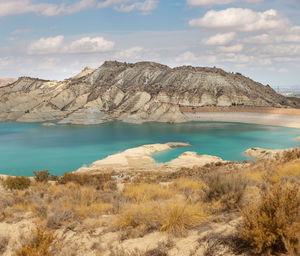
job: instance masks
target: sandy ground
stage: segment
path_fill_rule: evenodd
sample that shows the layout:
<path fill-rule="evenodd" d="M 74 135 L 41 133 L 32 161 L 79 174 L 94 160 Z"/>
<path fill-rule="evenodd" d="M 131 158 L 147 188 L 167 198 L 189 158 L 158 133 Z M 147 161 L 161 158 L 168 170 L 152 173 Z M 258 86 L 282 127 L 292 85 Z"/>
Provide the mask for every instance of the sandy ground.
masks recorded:
<path fill-rule="evenodd" d="M 185 113 L 193 113 L 214 112 L 223 112 L 221 113 L 228 112 L 233 113 L 237 112 L 238 113 L 242 112 L 242 113 L 246 112 L 251 113 L 272 114 L 279 115 L 283 115 L 300 116 L 300 109 L 290 108 L 282 108 L 262 107 L 250 107 L 236 106 L 234 107 L 181 107 L 180 110 Z"/>
<path fill-rule="evenodd" d="M 189 121 L 210 121 L 231 122 L 248 123 L 266 125 L 278 126 L 294 128 L 300 128 L 300 109 L 298 114 L 297 110 L 293 116 L 291 111 L 290 114 L 275 114 L 259 112 L 260 113 L 254 112 L 219 112 L 215 111 L 211 112 L 185 112 L 184 114 Z"/>

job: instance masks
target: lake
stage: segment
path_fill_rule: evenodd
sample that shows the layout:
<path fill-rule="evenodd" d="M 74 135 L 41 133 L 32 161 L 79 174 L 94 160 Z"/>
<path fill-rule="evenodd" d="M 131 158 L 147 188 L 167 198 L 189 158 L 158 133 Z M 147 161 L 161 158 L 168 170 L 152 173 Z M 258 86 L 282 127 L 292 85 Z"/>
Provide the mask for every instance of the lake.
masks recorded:
<path fill-rule="evenodd" d="M 115 153 L 120 152 L 126 149 L 146 144 L 173 142 L 187 142 L 193 146 L 186 148 L 176 148 L 170 151 L 157 154 L 153 156 L 157 162 L 166 162 L 178 156 L 186 151 L 194 151 L 198 153 L 218 156 L 226 160 L 242 161 L 248 158 L 242 152 L 249 148 L 254 147 L 273 149 L 289 148 L 300 145 L 299 141 L 294 140 L 300 133 L 300 129 L 236 123 L 206 122 L 196 122 L 176 124 L 160 123 L 131 124 L 119 122 L 114 122 L 105 124 L 88 126 L 78 125 L 61 125 L 45 127 L 40 123 L 0 123 L 0 174 L 22 175 L 33 176 L 33 171 L 48 169 L 52 174 L 61 175 L 66 172 L 75 170 L 83 165 L 88 165 L 93 162 Z"/>

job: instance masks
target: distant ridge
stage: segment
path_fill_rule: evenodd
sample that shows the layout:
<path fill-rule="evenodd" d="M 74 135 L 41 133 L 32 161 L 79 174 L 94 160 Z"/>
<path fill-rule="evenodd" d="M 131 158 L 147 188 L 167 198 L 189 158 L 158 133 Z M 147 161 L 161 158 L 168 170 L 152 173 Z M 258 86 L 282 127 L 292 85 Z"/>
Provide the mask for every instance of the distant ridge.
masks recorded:
<path fill-rule="evenodd" d="M 18 79 L 10 78 L 0 78 L 0 87 L 3 86 L 7 85 L 16 81 Z"/>
<path fill-rule="evenodd" d="M 63 123 L 88 124 L 93 124 L 116 120 L 138 123 L 148 121 L 173 122 L 182 122 L 187 121 L 180 109 L 187 107 L 217 106 L 222 107 L 237 106 L 289 108 L 298 106 L 296 101 L 285 97 L 277 93 L 269 86 L 265 86 L 238 73 L 230 73 L 218 68 L 184 66 L 173 68 L 157 63 L 151 62 L 125 63 L 113 61 L 107 61 L 97 69 L 86 68 L 76 76 L 60 82 L 23 77 L 19 79 L 14 83 L 8 86 L 0 88 L 0 121 L 41 122 L 51 120 L 59 120 Z"/>

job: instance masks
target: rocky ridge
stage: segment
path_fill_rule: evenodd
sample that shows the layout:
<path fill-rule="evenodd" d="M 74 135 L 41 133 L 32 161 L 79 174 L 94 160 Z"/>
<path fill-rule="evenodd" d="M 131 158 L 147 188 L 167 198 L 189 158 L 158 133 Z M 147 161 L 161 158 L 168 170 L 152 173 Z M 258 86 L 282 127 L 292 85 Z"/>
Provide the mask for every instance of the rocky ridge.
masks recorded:
<path fill-rule="evenodd" d="M 238 73 L 229 73 L 217 68 L 196 67 L 186 66 L 174 68 L 151 62 L 141 62 L 132 64 L 108 61 L 95 70 L 87 68 L 75 77 L 61 81 L 53 81 L 22 77 L 12 84 L 0 87 L 0 121 L 39 122 L 58 120 L 62 123 L 83 124 L 95 124 L 115 120 L 121 120 L 127 122 L 139 123 L 147 121 L 174 122 L 183 122 L 188 121 L 185 115 L 181 112 L 180 108 L 185 107 L 218 106 L 294 107 L 295 102 L 277 93 L 271 88 L 256 82 Z"/>

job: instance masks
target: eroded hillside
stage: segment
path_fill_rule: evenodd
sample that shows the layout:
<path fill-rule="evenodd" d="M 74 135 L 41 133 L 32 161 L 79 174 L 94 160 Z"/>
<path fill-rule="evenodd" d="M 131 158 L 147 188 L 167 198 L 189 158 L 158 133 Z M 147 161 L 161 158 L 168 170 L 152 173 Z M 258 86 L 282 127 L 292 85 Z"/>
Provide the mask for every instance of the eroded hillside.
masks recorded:
<path fill-rule="evenodd" d="M 186 66 L 174 68 L 151 62 L 142 62 L 134 64 L 115 62 L 106 62 L 96 70 L 86 69 L 77 76 L 60 82 L 43 80 L 23 77 L 14 83 L 0 88 L 0 121 L 12 121 L 33 122 L 53 120 L 59 120 L 63 123 L 86 124 L 100 123 L 116 119 L 131 122 L 155 121 L 168 122 L 185 122 L 186 118 L 179 108 L 186 107 L 220 106 L 295 107 L 293 100 L 278 94 L 269 86 L 265 86 L 239 74 L 228 73 L 218 68 L 206 68 Z"/>

